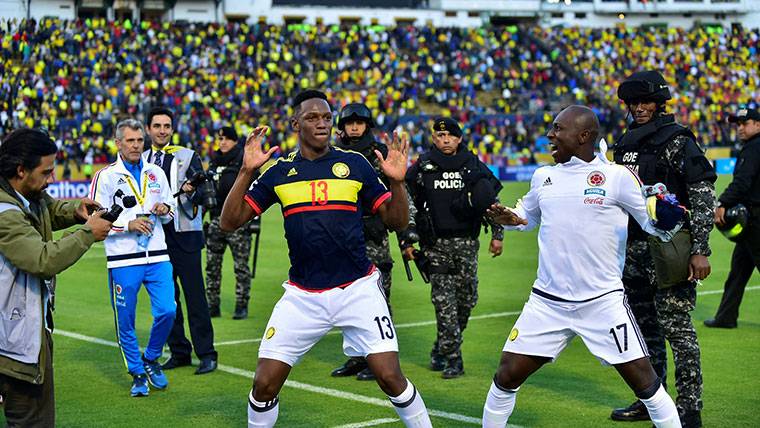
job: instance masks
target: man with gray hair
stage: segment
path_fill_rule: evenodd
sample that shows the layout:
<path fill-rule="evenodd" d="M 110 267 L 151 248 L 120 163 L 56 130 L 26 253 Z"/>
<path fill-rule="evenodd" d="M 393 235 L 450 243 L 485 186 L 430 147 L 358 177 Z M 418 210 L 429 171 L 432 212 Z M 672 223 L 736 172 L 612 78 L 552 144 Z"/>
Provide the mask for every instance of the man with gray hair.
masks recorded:
<path fill-rule="evenodd" d="M 114 222 L 105 242 L 111 301 L 116 320 L 118 342 L 129 373 L 134 378 L 130 393 L 132 397 L 147 396 L 149 392 L 149 382 L 155 389 L 164 389 L 169 384 L 158 362 L 174 321 L 176 309 L 171 265 L 162 227 L 156 227 L 156 222 L 169 223 L 174 217 L 173 201 L 167 178 L 161 168 L 142 159 L 143 144 L 145 132 L 142 123 L 133 119 L 126 119 L 116 124 L 115 141 L 119 151 L 116 162 L 99 171 L 93 179 L 90 191 L 90 197 L 104 206 L 120 205 L 123 209 L 118 219 Z M 143 283 L 150 297 L 151 309 L 154 319 L 145 352 L 141 355 L 135 331 L 135 312 L 138 292 Z"/>

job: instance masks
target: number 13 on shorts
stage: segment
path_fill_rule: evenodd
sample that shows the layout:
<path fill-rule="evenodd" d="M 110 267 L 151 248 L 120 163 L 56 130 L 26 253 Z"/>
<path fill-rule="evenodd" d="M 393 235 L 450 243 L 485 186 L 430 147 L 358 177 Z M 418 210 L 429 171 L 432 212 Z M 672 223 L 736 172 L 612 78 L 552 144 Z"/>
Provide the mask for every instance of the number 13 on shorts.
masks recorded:
<path fill-rule="evenodd" d="M 381 340 L 389 339 L 393 339 L 395 336 L 393 325 L 389 317 L 384 315 L 385 316 L 377 316 L 373 318 L 377 326 L 379 333 Z"/>

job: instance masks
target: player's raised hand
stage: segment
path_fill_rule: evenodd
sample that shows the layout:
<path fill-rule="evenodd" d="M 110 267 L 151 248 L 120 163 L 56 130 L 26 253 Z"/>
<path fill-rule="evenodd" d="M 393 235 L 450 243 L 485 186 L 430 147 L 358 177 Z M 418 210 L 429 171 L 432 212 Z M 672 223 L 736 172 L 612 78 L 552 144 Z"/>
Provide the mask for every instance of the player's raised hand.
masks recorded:
<path fill-rule="evenodd" d="M 527 225 L 528 221 L 520 217 L 510 209 L 498 203 L 496 203 L 491 205 L 486 211 L 487 215 L 493 219 L 496 223 L 509 226 Z"/>
<path fill-rule="evenodd" d="M 272 154 L 279 148 L 276 145 L 265 152 L 262 147 L 262 143 L 264 140 L 269 129 L 269 126 L 258 126 L 247 137 L 244 149 L 242 170 L 254 171 L 258 169 L 271 158 Z"/>
<path fill-rule="evenodd" d="M 390 179 L 396 181 L 403 181 L 405 177 L 408 165 L 407 164 L 409 144 L 408 139 L 405 134 L 399 138 L 398 132 L 394 131 L 393 138 L 389 143 L 387 136 L 384 136 L 384 141 L 388 148 L 388 153 L 385 159 L 379 151 L 375 149 L 375 153 L 380 163 L 380 167 L 384 174 Z"/>

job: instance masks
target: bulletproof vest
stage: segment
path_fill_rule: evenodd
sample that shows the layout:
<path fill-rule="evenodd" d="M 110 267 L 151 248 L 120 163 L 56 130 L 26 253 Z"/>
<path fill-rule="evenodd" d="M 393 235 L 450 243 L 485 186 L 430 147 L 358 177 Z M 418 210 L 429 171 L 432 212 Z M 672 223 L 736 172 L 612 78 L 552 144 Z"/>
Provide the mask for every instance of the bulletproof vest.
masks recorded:
<path fill-rule="evenodd" d="M 614 148 L 614 163 L 624 165 L 636 173 L 644 185 L 652 185 L 658 183 L 662 183 L 666 185 L 669 192 L 675 194 L 680 204 L 689 209 L 690 205 L 687 189 L 687 183 L 684 177 L 677 174 L 669 165 L 665 157 L 665 150 L 669 142 L 679 136 L 684 135 L 696 140 L 695 136 L 686 128 L 676 123 L 673 115 L 663 115 L 646 124 L 629 130 L 619 139 Z M 629 236 L 639 239 L 646 236 L 636 221 L 629 219 Z"/>
<path fill-rule="evenodd" d="M 389 181 L 380 168 L 379 161 L 374 150 L 380 151 L 383 156 L 387 156 L 388 150 L 387 146 L 374 140 L 370 132 L 366 132 L 359 141 L 352 143 L 338 139 L 335 145 L 340 148 L 359 152 L 368 160 L 373 167 L 383 183 L 388 187 L 390 186 Z M 373 214 L 366 212 L 362 219 L 365 238 L 366 239 L 380 245 L 388 234 L 387 228 L 378 214 Z"/>
<path fill-rule="evenodd" d="M 467 175 L 477 172 L 479 168 L 477 157 L 468 152 L 461 153 L 461 161 L 459 165 L 451 164 L 443 166 L 432 160 L 428 153 L 421 155 L 419 160 L 420 164 L 421 183 L 424 189 L 425 198 L 432 221 L 435 232 L 438 237 L 477 237 L 480 230 L 481 218 L 477 216 L 464 217 L 456 214 L 452 209 L 459 201 L 465 191 L 465 186 Z"/>

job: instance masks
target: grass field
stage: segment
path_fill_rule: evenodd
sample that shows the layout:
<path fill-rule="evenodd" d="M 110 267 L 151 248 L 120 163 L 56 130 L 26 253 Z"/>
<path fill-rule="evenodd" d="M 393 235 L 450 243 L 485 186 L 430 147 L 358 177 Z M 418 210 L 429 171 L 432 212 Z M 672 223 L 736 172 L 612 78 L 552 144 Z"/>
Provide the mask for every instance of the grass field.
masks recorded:
<path fill-rule="evenodd" d="M 213 320 L 221 370 L 208 375 L 195 376 L 191 367 L 166 372 L 171 383 L 167 391 L 152 391 L 148 398 L 129 398 L 130 380 L 115 344 L 113 316 L 108 297 L 103 244 L 98 244 L 73 267 L 58 277 L 55 347 L 55 373 L 58 425 L 64 427 L 245 427 L 248 393 L 257 356 L 258 343 L 273 306 L 282 293 L 281 283 L 286 276 L 288 261 L 279 209 L 272 209 L 264 216 L 259 265 L 253 287 L 249 319 L 240 321 L 231 320 L 234 298 L 232 262 L 228 252 L 224 268 L 223 317 Z M 481 245 L 479 302 L 466 332 L 463 350 L 466 375 L 456 380 L 445 380 L 427 368 L 429 351 L 435 335 L 434 314 L 429 297 L 429 289 L 416 274 L 414 283 L 407 282 L 400 261 L 396 265 L 392 298 L 403 370 L 421 392 L 438 428 L 478 425 L 483 403 L 505 339 L 530 291 L 537 265 L 536 233 L 507 233 L 504 256 L 493 259 L 487 253 L 487 245 Z M 703 420 L 706 427 L 760 427 L 758 387 L 760 328 L 760 281 L 756 273 L 744 297 L 738 330 L 714 330 L 703 328 L 702 321 L 714 314 L 729 267 L 732 244 L 714 231 L 712 238 L 712 275 L 701 285 L 697 308 L 693 314 L 701 345 L 705 384 Z M 610 408 L 629 404 L 633 397 L 614 369 L 602 367 L 577 338 L 555 363 L 545 366 L 522 387 L 511 423 L 527 427 L 650 427 L 647 423 L 615 423 L 608 419 Z M 291 373 L 289 383 L 282 389 L 279 425 L 283 427 L 402 426 L 384 395 L 374 383 L 331 378 L 329 372 L 344 361 L 339 333 L 326 336 Z M 145 345 L 151 320 L 147 293 L 141 292 L 138 308 L 137 338 Z M 501 199 L 511 205 L 527 188 L 527 183 L 507 183 Z M 726 186 L 729 177 L 720 177 L 719 190 Z M 668 382 L 674 386 L 671 362 Z"/>

